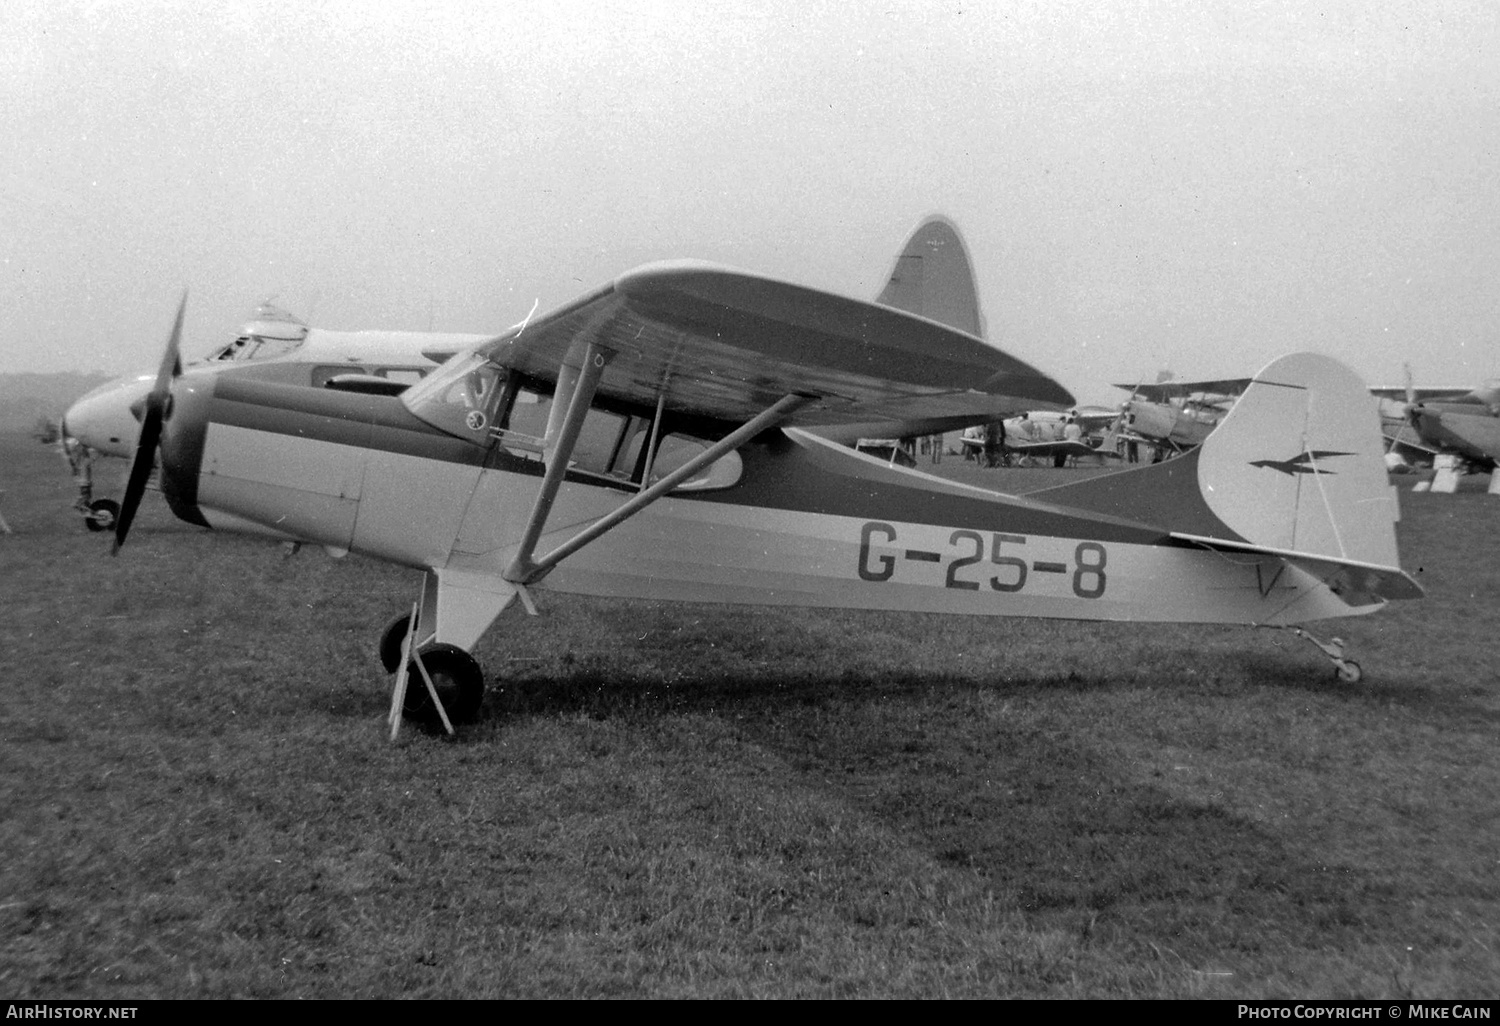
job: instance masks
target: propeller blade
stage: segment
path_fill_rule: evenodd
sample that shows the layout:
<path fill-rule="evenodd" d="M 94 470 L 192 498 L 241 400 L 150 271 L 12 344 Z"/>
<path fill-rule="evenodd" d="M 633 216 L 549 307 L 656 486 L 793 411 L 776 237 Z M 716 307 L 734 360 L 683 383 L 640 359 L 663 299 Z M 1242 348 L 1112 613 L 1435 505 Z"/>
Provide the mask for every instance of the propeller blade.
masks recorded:
<path fill-rule="evenodd" d="M 125 540 L 155 463 L 155 455 L 170 404 L 172 380 L 181 374 L 180 339 L 187 297 L 184 290 L 171 334 L 152 390 L 145 399 L 138 442 L 116 522 L 116 529 L 111 554 L 116 556 Z"/>
<path fill-rule="evenodd" d="M 1416 401 L 1416 396 L 1414 387 L 1412 371 L 1409 363 L 1404 363 L 1405 387 L 1406 400 L 1409 407 L 1415 405 Z"/>

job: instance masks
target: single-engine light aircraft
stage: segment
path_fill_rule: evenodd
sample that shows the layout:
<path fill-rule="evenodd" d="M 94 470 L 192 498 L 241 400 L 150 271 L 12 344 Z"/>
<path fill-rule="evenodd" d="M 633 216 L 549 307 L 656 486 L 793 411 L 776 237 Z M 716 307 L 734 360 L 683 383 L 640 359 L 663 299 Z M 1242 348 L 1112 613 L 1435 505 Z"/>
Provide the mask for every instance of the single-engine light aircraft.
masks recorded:
<path fill-rule="evenodd" d="M 842 424 L 883 424 L 889 437 L 956 429 L 1019 409 L 1072 407 L 1074 397 L 1048 376 L 972 335 L 910 313 L 708 263 L 674 262 L 641 266 L 555 311 L 463 351 L 398 397 L 315 389 L 177 370 L 182 308 L 145 407 L 140 440 L 115 535 L 115 552 L 125 540 L 159 442 L 162 491 L 178 517 L 202 524 L 209 508 L 274 527 L 337 552 L 358 551 L 426 572 L 414 615 L 397 616 L 379 645 L 388 671 L 427 672 L 448 712 L 464 718 L 478 712 L 485 677 L 469 651 L 515 600 L 534 613 L 541 592 L 668 600 L 1080 619 L 1287 626 L 1320 646 L 1345 680 L 1361 677 L 1340 642 L 1312 639 L 1300 624 L 1367 613 L 1422 591 L 1398 566 L 1395 492 L 1386 479 L 1380 433 L 1365 384 L 1338 361 L 1307 352 L 1277 359 L 1256 375 L 1217 432 L 1186 457 L 1016 497 L 947 481 L 868 457 L 815 432 Z"/>
<path fill-rule="evenodd" d="M 1404 388 L 1376 387 L 1370 390 L 1379 400 L 1393 463 L 1412 453 L 1432 459 L 1439 470 L 1430 487 L 1435 492 L 1451 492 L 1457 489 L 1458 478 L 1466 473 L 1494 471 L 1500 459 L 1500 379 L 1493 379 L 1476 388 L 1452 387 L 1414 387 L 1409 365 Z M 1500 475 L 1492 474 L 1490 493 L 1500 495 Z"/>
<path fill-rule="evenodd" d="M 1132 394 L 1121 407 L 1118 436 L 1133 448 L 1143 442 L 1153 447 L 1157 458 L 1179 454 L 1200 444 L 1218 425 L 1251 379 L 1238 378 L 1183 382 L 1169 380 L 1131 385 L 1118 384 L 1114 386 Z"/>

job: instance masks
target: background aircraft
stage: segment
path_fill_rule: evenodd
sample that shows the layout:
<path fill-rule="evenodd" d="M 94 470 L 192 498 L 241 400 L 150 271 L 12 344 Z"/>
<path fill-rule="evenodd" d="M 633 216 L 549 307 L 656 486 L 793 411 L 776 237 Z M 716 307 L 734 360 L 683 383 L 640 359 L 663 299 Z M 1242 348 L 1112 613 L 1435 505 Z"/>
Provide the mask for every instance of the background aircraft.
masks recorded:
<path fill-rule="evenodd" d="M 445 358 L 490 336 L 472 334 L 383 331 L 334 331 L 310 328 L 301 320 L 267 302 L 260 305 L 235 339 L 192 365 L 217 374 L 231 370 L 267 380 L 312 387 L 339 387 L 395 394 L 438 366 Z M 91 532 L 112 529 L 120 507 L 116 499 L 93 497 L 94 462 L 101 457 L 129 458 L 135 453 L 142 405 L 156 378 L 155 373 L 128 375 L 96 388 L 75 402 L 62 417 L 61 443 L 79 490 L 75 504 Z"/>
<path fill-rule="evenodd" d="M 1101 407 L 1074 407 L 1066 411 L 1029 411 L 1002 421 L 997 425 L 982 425 L 966 429 L 960 443 L 984 466 L 1016 465 L 1031 466 L 1039 462 L 1050 462 L 1057 468 L 1082 458 L 1115 458 L 1119 456 L 1114 445 L 1114 433 L 1120 413 Z"/>
<path fill-rule="evenodd" d="M 1370 390 L 1378 398 L 1387 439 L 1397 459 L 1430 457 L 1440 469 L 1431 486 L 1433 491 L 1448 492 L 1456 490 L 1458 478 L 1465 473 L 1493 471 L 1500 460 L 1500 379 L 1492 379 L 1477 388 L 1451 387 L 1414 387 L 1409 366 L 1404 387 L 1377 387 Z M 1500 495 L 1500 486 L 1492 475 L 1490 493 Z"/>
<path fill-rule="evenodd" d="M 978 302 L 976 283 L 968 250 L 955 224 L 943 217 L 932 217 L 919 227 L 895 262 L 886 286 L 875 302 L 933 320 L 981 339 L 987 339 L 987 323 Z M 1026 459 L 1057 459 L 1059 466 L 1069 459 L 1098 453 L 1100 428 L 1115 418 L 1115 411 L 1075 408 L 1066 412 L 1038 408 L 1004 420 L 1007 449 L 1023 452 Z M 872 435 L 878 425 L 841 425 L 818 433 L 836 440 L 851 441 L 854 448 L 899 466 L 916 466 L 919 438 L 910 434 L 903 438 Z M 928 426 L 938 433 L 927 432 L 927 451 L 940 457 L 947 445 L 941 433 L 943 424 L 908 422 L 908 427 Z M 983 424 L 965 429 L 958 445 L 984 456 Z M 1081 430 L 1078 439 L 1068 438 L 1067 423 L 1076 423 Z"/>
<path fill-rule="evenodd" d="M 686 262 L 643 266 L 520 329 L 473 347 L 399 396 L 356 394 L 177 369 L 181 311 L 143 413 L 141 436 L 115 535 L 115 552 L 125 540 L 159 441 L 163 492 L 178 517 L 201 524 L 210 508 L 295 534 L 339 553 L 355 550 L 425 571 L 417 607 L 388 626 L 379 647 L 389 671 L 438 679 L 443 703 L 460 716 L 478 711 L 484 676 L 469 650 L 515 599 L 535 612 L 534 590 L 634 598 L 1091 619 L 1287 625 L 1364 613 L 1422 592 L 1398 567 L 1395 496 L 1385 477 L 1380 433 L 1363 383 L 1339 362 L 1308 353 L 1281 358 L 1259 373 L 1218 433 L 1183 459 L 1014 498 L 887 465 L 813 433 L 852 423 L 902 424 L 901 417 L 993 419 L 993 407 L 1072 406 L 1072 396 L 1046 375 L 974 337 L 919 316 L 713 265 Z M 1347 680 L 1361 675 L 1338 641 L 1318 643 Z"/>
<path fill-rule="evenodd" d="M 1237 378 L 1182 382 L 1169 380 L 1131 385 L 1118 384 L 1114 386 L 1132 394 L 1121 407 L 1121 420 L 1116 434 L 1125 441 L 1128 461 L 1137 462 L 1135 455 L 1140 442 L 1152 446 L 1153 462 L 1165 456 L 1178 454 L 1201 444 L 1222 420 L 1251 379 Z"/>

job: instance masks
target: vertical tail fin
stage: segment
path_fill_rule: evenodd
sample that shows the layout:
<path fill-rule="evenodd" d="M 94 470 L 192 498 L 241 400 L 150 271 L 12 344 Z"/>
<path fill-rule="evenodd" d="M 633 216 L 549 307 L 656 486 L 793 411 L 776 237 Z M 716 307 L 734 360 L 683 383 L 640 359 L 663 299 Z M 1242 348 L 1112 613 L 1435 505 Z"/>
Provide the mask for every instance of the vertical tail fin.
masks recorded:
<path fill-rule="evenodd" d="M 1259 372 L 1221 424 L 1203 443 L 1198 470 L 1199 483 L 1209 508 L 1236 534 L 1258 545 L 1374 565 L 1395 566 L 1398 561 L 1394 524 L 1399 518 L 1396 491 L 1388 482 L 1378 413 L 1361 378 L 1343 364 L 1315 353 L 1301 353 L 1280 358 Z"/>
<path fill-rule="evenodd" d="M 1418 597 L 1422 591 L 1399 568 L 1395 524 L 1399 518 L 1396 491 L 1388 482 L 1378 413 L 1362 380 L 1342 363 L 1315 353 L 1298 353 L 1276 359 L 1255 376 L 1225 418 L 1195 451 L 1161 464 L 1033 493 L 1029 497 L 1131 517 L 1164 528 L 1175 538 L 1219 549 L 1275 554 L 1296 562 L 1347 569 L 1345 588 L 1373 600 Z"/>
<path fill-rule="evenodd" d="M 875 302 L 933 320 L 981 338 L 985 337 L 986 326 L 978 301 L 975 281 L 967 249 L 955 225 L 939 215 L 923 221 L 897 258 L 887 283 Z"/>

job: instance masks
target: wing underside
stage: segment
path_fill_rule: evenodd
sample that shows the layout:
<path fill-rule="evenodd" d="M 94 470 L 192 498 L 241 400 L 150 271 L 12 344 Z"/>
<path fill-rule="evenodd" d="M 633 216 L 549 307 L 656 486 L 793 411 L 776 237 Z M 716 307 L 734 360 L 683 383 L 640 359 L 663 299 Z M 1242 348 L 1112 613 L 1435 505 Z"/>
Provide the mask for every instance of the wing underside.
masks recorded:
<path fill-rule="evenodd" d="M 1115 384 L 1114 387 L 1151 402 L 1166 402 L 1172 399 L 1202 394 L 1229 397 L 1239 395 L 1251 382 L 1251 378 L 1234 378 L 1194 381 L 1179 381 L 1173 380 L 1157 383 Z"/>

